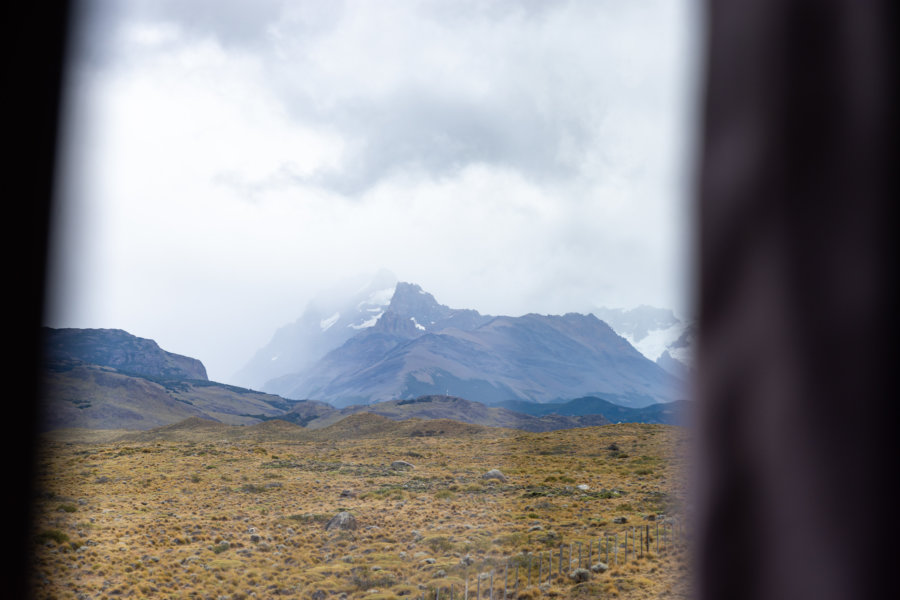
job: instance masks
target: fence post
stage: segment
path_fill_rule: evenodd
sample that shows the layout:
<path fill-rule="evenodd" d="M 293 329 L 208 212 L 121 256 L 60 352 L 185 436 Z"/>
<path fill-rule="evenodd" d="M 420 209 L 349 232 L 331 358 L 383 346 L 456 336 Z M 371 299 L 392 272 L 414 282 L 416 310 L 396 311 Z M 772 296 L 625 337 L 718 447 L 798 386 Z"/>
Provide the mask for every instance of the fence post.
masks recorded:
<path fill-rule="evenodd" d="M 518 593 L 519 577 L 518 573 L 519 567 L 518 561 L 516 564 L 515 575 L 514 594 L 517 599 L 518 597 Z"/>
<path fill-rule="evenodd" d="M 489 600 L 493 600 L 494 588 L 494 570 L 492 569 L 490 573 L 490 585 Z"/>
<path fill-rule="evenodd" d="M 643 527 L 639 527 L 640 531 L 640 558 L 643 558 L 644 540 L 644 532 Z"/>
<path fill-rule="evenodd" d="M 618 546 L 619 548 L 618 539 L 618 534 L 615 534 L 615 547 L 614 545 L 615 563 L 617 567 L 618 565 Z"/>
<path fill-rule="evenodd" d="M 509 567 L 509 560 L 507 560 L 505 565 L 503 565 L 503 597 L 505 600 L 506 596 L 507 589 L 509 586 L 509 581 L 506 577 L 506 572 Z"/>
<path fill-rule="evenodd" d="M 440 592 L 441 588 L 439 587 L 438 587 L 435 592 L 435 600 L 440 600 Z"/>
<path fill-rule="evenodd" d="M 562 576 L 563 572 L 562 565 L 563 567 L 563 559 L 564 547 L 561 543 L 559 549 L 559 559 L 558 572 L 558 576 Z M 570 559 L 571 557 L 571 550 L 570 552 Z"/>
<path fill-rule="evenodd" d="M 657 520 L 655 525 L 656 533 L 656 541 L 655 539 L 656 547 L 656 554 L 659 555 L 659 523 Z"/>
<path fill-rule="evenodd" d="M 481 599 L 480 590 L 481 573 L 480 572 L 476 575 L 477 579 L 477 584 L 476 599 L 479 600 Z"/>
<path fill-rule="evenodd" d="M 508 569 L 508 560 L 507 560 L 504 566 L 504 594 L 503 596 L 504 600 L 507 596 L 508 586 L 508 579 L 507 575 Z"/>
<path fill-rule="evenodd" d="M 533 555 L 529 552 L 528 559 L 527 584 L 528 588 L 529 587 L 531 586 L 532 568 L 532 561 Z"/>
<path fill-rule="evenodd" d="M 543 553 L 542 551 L 539 556 L 539 576 L 537 582 L 539 586 L 542 581 Z"/>
<path fill-rule="evenodd" d="M 592 564 L 592 539 L 589 538 L 588 559 L 588 568 L 593 565 Z M 598 547 L 598 556 L 599 554 L 599 545 Z"/>
<path fill-rule="evenodd" d="M 468 600 L 468 593 L 469 583 L 467 569 L 464 574 L 465 576 L 464 600 Z"/>

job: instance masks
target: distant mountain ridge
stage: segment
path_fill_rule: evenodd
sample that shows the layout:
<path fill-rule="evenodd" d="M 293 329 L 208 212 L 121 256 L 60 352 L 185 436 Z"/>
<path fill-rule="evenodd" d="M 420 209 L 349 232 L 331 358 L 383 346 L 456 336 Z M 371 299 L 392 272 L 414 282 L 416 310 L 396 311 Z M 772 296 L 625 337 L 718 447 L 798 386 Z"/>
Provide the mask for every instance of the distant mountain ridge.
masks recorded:
<path fill-rule="evenodd" d="M 305 415 L 307 408 L 300 402 L 293 410 L 277 418 L 293 422 L 302 423 L 309 429 L 319 429 L 330 426 L 352 415 L 369 413 L 397 421 L 412 419 L 422 419 L 429 420 L 442 419 L 482 426 L 510 428 L 534 432 L 611 424 L 610 420 L 601 415 L 530 415 L 499 407 L 490 407 L 480 403 L 456 397 L 440 395 L 430 395 L 410 399 L 394 400 L 367 405 L 358 405 L 341 409 L 321 412 L 313 419 L 294 419 L 292 413 L 298 412 Z"/>
<path fill-rule="evenodd" d="M 537 416 L 556 414 L 563 416 L 601 415 L 613 423 L 631 423 L 669 424 L 678 425 L 684 423 L 689 409 L 688 401 L 682 400 L 667 403 L 655 404 L 639 408 L 631 408 L 622 406 L 597 397 L 583 397 L 560 403 L 546 403 L 542 404 L 520 401 L 507 401 L 496 405 L 517 412 Z"/>
<path fill-rule="evenodd" d="M 560 316 L 530 314 L 518 317 L 480 315 L 477 311 L 445 307 L 414 283 L 398 283 L 391 299 L 379 318 L 310 366 L 266 382 L 262 389 L 288 398 L 324 400 L 338 407 L 438 394 L 452 395 L 488 403 L 514 399 L 545 402 L 587 395 L 602 395 L 624 405 L 641 406 L 683 398 L 681 381 L 644 356 L 594 315 L 565 314 Z"/>

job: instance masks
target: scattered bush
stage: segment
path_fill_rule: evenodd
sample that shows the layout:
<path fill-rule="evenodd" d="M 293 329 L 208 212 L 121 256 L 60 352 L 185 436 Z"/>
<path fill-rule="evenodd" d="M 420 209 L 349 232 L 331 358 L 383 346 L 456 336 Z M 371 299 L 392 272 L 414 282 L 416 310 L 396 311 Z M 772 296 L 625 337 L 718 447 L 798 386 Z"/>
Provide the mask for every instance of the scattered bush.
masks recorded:
<path fill-rule="evenodd" d="M 269 489 L 265 486 L 254 484 L 249 483 L 244 485 L 239 489 L 243 492 L 252 493 L 262 493 L 267 491 Z"/>
<path fill-rule="evenodd" d="M 434 537 L 428 538 L 423 542 L 426 544 L 436 553 L 447 553 L 451 551 L 454 546 L 446 536 L 436 536 Z"/>
<path fill-rule="evenodd" d="M 231 545 L 227 542 L 224 541 L 212 547 L 212 551 L 217 554 L 219 554 L 229 549 Z"/>
<path fill-rule="evenodd" d="M 69 536 L 60 530 L 53 529 L 51 530 L 44 530 L 37 534 L 36 538 L 36 542 L 41 545 L 45 544 L 49 541 L 53 541 L 60 545 L 69 541 Z"/>

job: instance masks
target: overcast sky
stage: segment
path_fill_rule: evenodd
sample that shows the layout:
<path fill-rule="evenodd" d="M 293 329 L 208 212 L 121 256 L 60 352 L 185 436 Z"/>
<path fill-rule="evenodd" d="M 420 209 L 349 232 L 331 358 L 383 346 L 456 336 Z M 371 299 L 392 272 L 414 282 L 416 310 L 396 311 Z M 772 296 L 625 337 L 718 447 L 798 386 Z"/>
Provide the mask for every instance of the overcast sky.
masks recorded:
<path fill-rule="evenodd" d="M 164 349 L 201 358 L 213 379 L 227 381 L 282 324 L 295 321 L 313 295 L 347 278 L 388 268 L 402 280 L 420 284 L 443 304 L 494 314 L 587 312 L 594 306 L 625 307 L 647 304 L 689 312 L 692 245 L 690 211 L 700 23 L 695 0 L 475 1 L 252 1 L 220 0 L 104 2 L 89 2 L 70 56 L 61 179 L 58 186 L 48 326 L 120 328 L 157 341 Z"/>

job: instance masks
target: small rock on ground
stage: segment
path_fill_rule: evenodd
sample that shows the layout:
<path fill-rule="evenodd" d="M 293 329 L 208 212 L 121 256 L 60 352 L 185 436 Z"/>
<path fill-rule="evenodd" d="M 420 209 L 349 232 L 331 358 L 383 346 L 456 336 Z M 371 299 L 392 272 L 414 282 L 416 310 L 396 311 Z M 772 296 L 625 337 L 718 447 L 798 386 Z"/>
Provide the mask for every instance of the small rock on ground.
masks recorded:
<path fill-rule="evenodd" d="M 589 570 L 581 568 L 578 568 L 569 573 L 569 578 L 578 583 L 587 582 L 590 578 L 591 574 Z"/>
<path fill-rule="evenodd" d="M 325 531 L 342 530 L 356 530 L 358 526 L 355 517 L 348 512 L 345 511 L 337 514 L 336 516 L 329 520 L 325 527 Z"/>
<path fill-rule="evenodd" d="M 497 469 L 492 469 L 482 475 L 482 479 L 494 479 L 498 480 L 502 482 L 506 482 L 507 480 L 506 476 L 502 472 Z"/>

